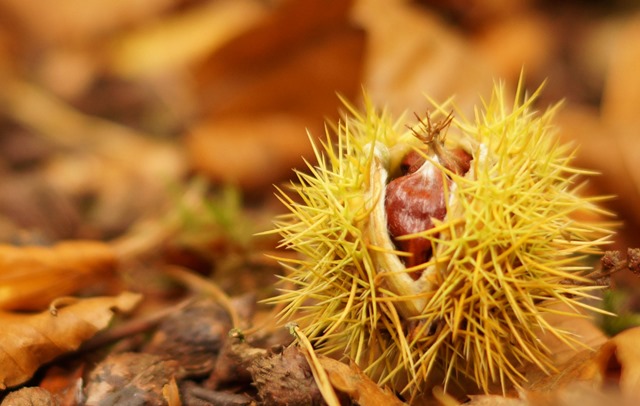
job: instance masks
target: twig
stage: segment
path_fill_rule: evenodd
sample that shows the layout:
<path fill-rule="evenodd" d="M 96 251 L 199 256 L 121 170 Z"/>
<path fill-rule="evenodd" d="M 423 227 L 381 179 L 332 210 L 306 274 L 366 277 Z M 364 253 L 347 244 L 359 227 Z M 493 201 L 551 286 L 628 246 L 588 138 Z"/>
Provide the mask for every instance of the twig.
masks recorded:
<path fill-rule="evenodd" d="M 206 293 L 218 301 L 228 313 L 232 323 L 232 327 L 236 329 L 240 329 L 240 320 L 236 310 L 227 294 L 216 284 L 212 280 L 203 278 L 192 272 L 179 266 L 172 265 L 166 267 L 164 272 L 171 277 L 181 282 L 190 288 L 194 292 Z"/>
<path fill-rule="evenodd" d="M 97 335 L 83 344 L 79 351 L 82 352 L 89 352 L 112 343 L 123 338 L 147 331 L 159 324 L 163 320 L 168 316 L 183 309 L 193 302 L 193 298 L 189 298 L 178 303 L 177 304 L 141 318 L 131 320 L 107 330 L 103 333 Z"/>

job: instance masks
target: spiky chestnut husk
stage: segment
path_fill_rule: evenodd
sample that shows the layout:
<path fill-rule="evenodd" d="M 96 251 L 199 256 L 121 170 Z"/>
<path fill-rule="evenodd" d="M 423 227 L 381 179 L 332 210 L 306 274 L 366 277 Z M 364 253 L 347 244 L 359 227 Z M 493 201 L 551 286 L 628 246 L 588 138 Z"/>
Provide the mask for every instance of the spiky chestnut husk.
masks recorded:
<path fill-rule="evenodd" d="M 431 376 L 442 376 L 445 384 L 467 375 L 486 393 L 495 381 L 504 388 L 523 383 L 522 365 L 531 364 L 545 371 L 554 370 L 550 352 L 538 338 L 545 333 L 577 346 L 580 339 L 546 321 L 544 314 L 557 312 L 555 305 L 564 304 L 573 309 L 592 309 L 582 301 L 595 296 L 593 283 L 584 276 L 584 256 L 597 253 L 612 235 L 611 224 L 587 220 L 609 214 L 597 206 L 602 197 L 582 197 L 583 176 L 593 174 L 570 166 L 575 150 L 556 141 L 551 123 L 555 108 L 538 115 L 530 109 L 540 90 L 526 98 L 520 85 L 510 106 L 503 85 L 497 84 L 489 101 L 477 110 L 473 122 L 455 117 L 444 140 L 445 124 L 438 129 L 424 121 L 408 131 L 402 120 L 394 121 L 384 112 L 378 113 L 368 101 L 362 114 L 345 102 L 350 114 L 335 129 L 336 142 L 313 143 L 318 164 L 308 166 L 308 172 L 297 172 L 299 182 L 292 185 L 292 196 L 279 189 L 279 197 L 290 212 L 276 219 L 274 232 L 281 234 L 282 246 L 302 254 L 295 259 L 281 258 L 287 272 L 283 292 L 271 301 L 287 304 L 280 315 L 283 320 L 296 320 L 321 351 L 345 353 L 382 384 L 390 384 L 415 396 Z M 395 207 L 388 203 L 391 182 L 403 176 L 401 169 L 413 153 L 422 156 L 425 163 L 413 163 L 413 171 L 430 164 L 426 177 L 441 185 L 445 215 L 431 219 L 431 225 L 413 234 L 390 237 L 387 221 Z M 427 261 L 407 268 L 409 254 L 396 248 L 413 239 L 428 240 L 430 252 Z M 461 150 L 469 156 L 467 170 L 457 170 L 447 163 L 453 150 Z M 435 115 L 445 116 L 448 106 L 434 104 Z"/>

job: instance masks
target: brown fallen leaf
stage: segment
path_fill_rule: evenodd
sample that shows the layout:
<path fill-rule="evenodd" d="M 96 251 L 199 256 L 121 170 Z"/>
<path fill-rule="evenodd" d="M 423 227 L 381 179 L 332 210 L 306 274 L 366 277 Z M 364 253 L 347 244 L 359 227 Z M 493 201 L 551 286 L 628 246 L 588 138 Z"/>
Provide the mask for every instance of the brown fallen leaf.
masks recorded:
<path fill-rule="evenodd" d="M 50 311 L 29 315 L 0 312 L 0 323 L 2 327 L 0 334 L 0 389 L 17 385 L 29 379 L 40 366 L 60 355 L 77 349 L 82 342 L 92 337 L 95 333 L 108 325 L 115 311 L 127 312 L 133 309 L 141 299 L 141 295 L 129 292 L 125 292 L 115 297 L 100 297 L 85 299 L 76 299 L 75 303 L 56 309 L 55 315 Z"/>
<path fill-rule="evenodd" d="M 609 64 L 609 69 L 603 94 L 602 109 L 602 118 L 605 123 L 615 126 L 638 125 L 639 120 L 637 107 L 640 102 L 640 78 L 637 72 L 637 67 L 640 62 L 640 49 L 637 42 L 640 35 L 640 13 L 636 13 L 621 24 L 619 31 L 615 33 L 614 38 L 610 44 L 611 52 Z M 634 134 L 638 135 L 637 126 Z"/>
<path fill-rule="evenodd" d="M 50 247 L 27 246 L 21 247 L 6 245 L 0 245 L 0 309 L 9 310 L 38 310 L 45 309 L 56 297 L 71 295 L 85 287 L 94 285 L 98 280 L 114 270 L 117 262 L 116 255 L 109 245 L 95 241 L 85 241 L 79 240 L 60 243 Z"/>
<path fill-rule="evenodd" d="M 639 158 L 637 144 L 637 126 L 629 125 L 624 128 L 613 129 L 602 120 L 595 109 L 586 107 L 569 104 L 566 108 L 560 109 L 557 119 L 560 131 L 560 137 L 565 141 L 577 142 L 580 146 L 579 153 L 576 159 L 576 165 L 585 168 L 598 171 L 600 175 L 590 179 L 590 185 L 605 194 L 616 196 L 605 203 L 609 209 L 616 213 L 619 219 L 623 224 L 620 230 L 618 240 L 624 241 L 624 245 L 633 246 L 640 244 L 640 234 L 636 233 L 640 222 L 640 212 L 637 208 L 636 202 L 640 199 L 640 181 L 636 182 L 635 178 L 640 178 L 640 172 L 637 165 L 633 165 Z"/>
<path fill-rule="evenodd" d="M 349 13 L 353 0 L 287 0 L 278 2 L 264 18 L 250 30 L 234 38 L 206 58 L 195 70 L 195 91 L 199 99 L 198 103 L 203 112 L 216 117 L 232 117 L 239 116 L 250 120 L 252 115 L 263 113 L 289 113 L 309 117 L 314 124 L 325 115 L 335 116 L 336 110 L 340 103 L 335 93 L 343 94 L 350 99 L 358 95 L 360 90 L 364 34 L 350 19 Z"/>
<path fill-rule="evenodd" d="M 551 375 L 540 378 L 532 375 L 528 377 L 530 381 L 522 393 L 527 405 L 554 405 L 565 406 L 578 404 L 587 406 L 605 404 L 617 404 L 628 405 L 637 404 L 640 399 L 640 351 L 637 344 L 640 339 L 640 326 L 623 332 L 611 338 L 596 351 L 583 351 L 558 366 L 558 371 Z"/>
<path fill-rule="evenodd" d="M 608 340 L 603 331 L 595 324 L 593 316 L 580 309 L 573 309 L 563 304 L 557 304 L 548 307 L 548 312 L 543 315 L 545 321 L 554 326 L 572 334 L 576 339 L 572 342 L 565 342 L 547 332 L 541 332 L 538 336 L 539 339 L 548 349 L 553 358 L 556 365 L 562 365 L 579 354 L 586 350 L 593 353 L 598 348 Z"/>
<path fill-rule="evenodd" d="M 640 139 L 640 118 L 638 114 L 638 106 L 640 102 L 640 78 L 637 72 L 637 67 L 640 62 L 640 49 L 637 44 L 640 33 L 640 13 L 635 13 L 622 27 L 614 40 L 610 45 L 612 50 L 609 69 L 603 94 L 602 111 L 602 122 L 608 127 L 604 138 L 608 141 L 607 149 L 613 153 L 613 162 L 609 162 L 607 154 L 601 155 L 597 152 L 592 159 L 605 158 L 598 161 L 598 167 L 607 177 L 606 181 L 621 182 L 609 173 L 607 164 L 613 164 L 621 169 L 618 175 L 626 188 L 613 191 L 627 207 L 629 220 L 626 225 L 631 234 L 635 236 L 634 240 L 638 239 L 636 230 L 640 222 L 640 212 L 637 208 L 637 202 L 640 197 L 640 149 L 637 144 Z"/>
<path fill-rule="evenodd" d="M 577 340 L 572 343 L 566 343 L 548 334 L 541 334 L 539 338 L 544 345 L 548 348 L 554 360 L 556 370 L 551 370 L 546 373 L 536 368 L 528 368 L 524 370 L 527 380 L 523 386 L 521 392 L 531 404 L 539 404 L 542 399 L 549 399 L 566 390 L 566 388 L 575 383 L 580 383 L 592 388 L 599 386 L 599 377 L 593 362 L 596 352 L 608 339 L 590 317 L 580 318 L 571 315 L 576 311 L 562 305 L 558 305 L 550 309 L 557 313 L 550 313 L 545 315 L 545 320 L 555 326 L 572 333 Z"/>
<path fill-rule="evenodd" d="M 524 67 L 526 68 L 527 76 L 536 80 L 557 55 L 558 44 L 554 40 L 555 33 L 549 19 L 544 15 L 528 10 L 488 24 L 473 40 L 474 50 L 490 63 L 496 73 L 496 76 L 511 83 L 517 83 Z"/>
<path fill-rule="evenodd" d="M 601 378 L 596 366 L 594 363 L 595 352 L 586 350 L 575 355 L 574 357 L 559 365 L 557 371 L 550 375 L 545 375 L 541 372 L 535 373 L 529 373 L 527 377 L 528 381 L 525 388 L 527 399 L 532 400 L 554 396 L 564 390 L 571 385 L 577 383 L 588 385 L 592 388 L 600 386 Z"/>
<path fill-rule="evenodd" d="M 612 338 L 600 348 L 596 356 L 595 361 L 603 378 L 603 384 L 618 387 L 623 396 L 636 401 L 640 401 L 640 347 L 638 344 L 640 341 L 640 327 L 636 327 L 622 332 Z"/>
<path fill-rule="evenodd" d="M 1 0 L 0 9 L 3 14 L 11 16 L 19 26 L 22 32 L 32 40 L 41 42 L 40 46 L 51 44 L 74 44 L 90 42 L 122 27 L 127 27 L 156 15 L 180 2 L 176 0 L 141 0 L 134 3 L 124 0 L 100 0 L 93 2 L 79 2 L 75 0 L 61 0 L 54 3 L 46 4 L 36 0 Z"/>
<path fill-rule="evenodd" d="M 185 143 L 195 170 L 218 182 L 233 183 L 252 193 L 261 192 L 266 188 L 291 176 L 290 168 L 304 165 L 301 156 L 312 156 L 312 151 L 305 130 L 322 139 L 324 135 L 324 116 L 335 121 L 340 102 L 336 92 L 353 101 L 360 91 L 364 34 L 349 18 L 350 1 L 301 0 L 290 0 L 277 3 L 259 23 L 213 52 L 195 70 L 195 90 L 203 117 L 188 130 Z"/>
<path fill-rule="evenodd" d="M 153 24 L 149 24 L 133 31 L 126 31 L 112 42 L 107 57 L 109 68 L 119 75 L 127 77 L 145 77 L 187 66 L 213 52 L 231 39 L 249 29 L 262 19 L 268 11 L 266 4 L 250 0 L 204 2 L 183 12 L 171 14 Z"/>
<path fill-rule="evenodd" d="M 465 403 L 465 406 L 524 406 L 531 405 L 526 400 L 515 398 L 506 397 L 498 395 L 475 395 L 469 397 L 471 398 L 470 402 Z"/>
<path fill-rule="evenodd" d="M 332 386 L 339 391 L 347 394 L 353 401 L 362 406 L 383 406 L 404 405 L 401 401 L 389 391 L 381 388 L 362 372 L 354 362 L 349 365 L 327 357 L 321 356 L 319 358 L 320 363 L 327 373 Z"/>
<path fill-rule="evenodd" d="M 292 166 L 302 163 L 300 157 L 309 153 L 310 145 L 305 133 L 305 120 L 293 115 L 262 114 L 264 115 L 254 116 L 249 120 L 243 117 L 213 120 L 201 123 L 193 129 L 185 140 L 194 168 L 216 182 L 237 185 L 248 191 L 257 189 L 261 190 L 266 186 L 290 176 Z"/>
<path fill-rule="evenodd" d="M 453 27 L 448 25 L 432 10 L 420 6 L 415 2 L 375 0 L 358 0 L 352 13 L 356 22 L 364 28 L 367 38 L 363 84 L 375 105 L 387 107 L 392 114 L 398 115 L 404 112 L 422 112 L 431 106 L 424 94 L 441 103 L 455 94 L 455 103 L 464 112 L 472 116 L 473 107 L 478 101 L 478 95 L 488 95 L 492 83 L 488 78 L 496 75 L 486 62 L 470 47 L 463 36 Z"/>
<path fill-rule="evenodd" d="M 560 110 L 557 119 L 563 139 L 577 142 L 580 146 L 576 162 L 579 166 L 600 172 L 601 176 L 594 177 L 591 183 L 603 193 L 617 196 L 606 204 L 615 212 L 623 224 L 617 240 L 624 242 L 622 245 L 634 246 L 640 244 L 640 236 L 637 232 L 640 221 L 640 212 L 637 208 L 637 202 L 640 198 L 640 166 L 636 164 L 640 159 L 640 150 L 637 146 L 640 138 L 638 108 L 640 101 L 640 80 L 637 74 L 637 67 L 640 62 L 640 50 L 637 45 L 637 39 L 640 34 L 640 13 L 632 16 L 609 21 L 601 27 L 593 42 L 585 51 L 585 60 L 598 61 L 605 76 L 600 109 L 568 103 L 567 107 Z"/>
<path fill-rule="evenodd" d="M 174 376 L 172 377 L 169 383 L 168 383 L 163 386 L 162 393 L 164 398 L 167 402 L 169 406 L 182 406 L 182 403 L 178 386 Z"/>

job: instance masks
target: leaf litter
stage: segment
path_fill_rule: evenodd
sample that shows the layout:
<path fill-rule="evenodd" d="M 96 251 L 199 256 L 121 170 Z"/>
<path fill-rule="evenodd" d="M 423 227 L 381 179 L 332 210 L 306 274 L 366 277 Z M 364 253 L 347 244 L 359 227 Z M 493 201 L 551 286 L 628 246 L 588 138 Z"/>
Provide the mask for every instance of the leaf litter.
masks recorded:
<path fill-rule="evenodd" d="M 618 1 L 604 6 L 572 1 L 562 5 L 530 0 L 516 6 L 506 0 L 467 7 L 445 1 L 262 1 L 146 0 L 133 6 L 119 2 L 78 3 L 62 0 L 53 5 L 32 1 L 0 1 L 0 261 L 0 372 L 2 405 L 39 404 L 131 404 L 133 398 L 157 405 L 339 404 L 398 404 L 409 400 L 378 385 L 348 360 L 323 357 L 274 320 L 275 310 L 260 301 L 274 295 L 276 278 L 285 271 L 272 259 L 278 243 L 270 236 L 256 237 L 280 211 L 271 186 L 288 182 L 293 168 L 312 156 L 306 133 L 322 135 L 324 120 L 337 121 L 341 99 L 357 100 L 364 87 L 378 106 L 394 111 L 425 111 L 425 93 L 441 101 L 455 94 L 457 105 L 469 110 L 498 77 L 514 87 L 522 69 L 532 89 L 546 77 L 548 101 L 567 100 L 558 117 L 561 138 L 580 143 L 579 165 L 602 173 L 590 187 L 619 197 L 608 203 L 623 225 L 615 242 L 616 264 L 593 265 L 610 289 L 603 303 L 620 318 L 584 319 L 564 326 L 589 344 L 593 350 L 552 346 L 558 370 L 547 377 L 529 373 L 527 385 L 507 393 L 475 394 L 470 387 L 429 389 L 415 404 L 504 404 L 513 405 L 630 403 L 637 399 L 640 361 L 637 345 L 640 285 L 633 273 L 638 254 L 626 248 L 640 246 L 637 165 L 638 118 L 633 109 L 638 94 L 636 37 L 640 12 L 628 2 Z"/>

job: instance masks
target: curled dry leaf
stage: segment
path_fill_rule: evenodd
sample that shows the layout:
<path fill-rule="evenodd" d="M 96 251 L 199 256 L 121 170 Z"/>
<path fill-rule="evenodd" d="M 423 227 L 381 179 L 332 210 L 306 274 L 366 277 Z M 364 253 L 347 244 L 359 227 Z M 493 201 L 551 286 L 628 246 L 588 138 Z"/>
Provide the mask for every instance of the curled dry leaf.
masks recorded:
<path fill-rule="evenodd" d="M 612 385 L 618 387 L 624 396 L 640 402 L 640 348 L 638 344 L 640 341 L 640 327 L 636 327 L 625 331 L 615 336 L 602 346 L 595 358 L 596 364 L 602 376 L 603 383 Z"/>
<path fill-rule="evenodd" d="M 62 354 L 77 349 L 82 342 L 90 338 L 98 331 L 106 327 L 114 314 L 114 310 L 125 312 L 132 310 L 142 298 L 140 294 L 126 292 L 114 297 L 100 297 L 85 299 L 77 299 L 75 303 L 56 309 L 56 316 L 49 311 L 28 315 L 0 312 L 0 323 L 3 327 L 0 333 L 0 366 L 0 389 L 17 385 L 27 380 L 43 364 Z"/>
<path fill-rule="evenodd" d="M 640 339 L 640 326 L 623 332 L 610 339 L 601 346 L 597 352 L 586 350 L 578 353 L 570 359 L 558 365 L 557 371 L 552 375 L 543 377 L 533 374 L 528 375 L 529 383 L 522 394 L 528 405 L 573 405 L 577 404 L 586 405 L 615 404 L 636 404 L 640 399 L 640 351 L 637 344 Z"/>
<path fill-rule="evenodd" d="M 9 310 L 40 310 L 46 308 L 53 299 L 62 296 L 70 295 L 85 287 L 94 285 L 99 278 L 104 276 L 115 269 L 117 261 L 115 253 L 108 244 L 95 241 L 85 241 L 80 240 L 60 243 L 50 247 L 42 247 L 30 246 L 20 247 L 5 245 L 0 245 L 0 309 Z"/>
<path fill-rule="evenodd" d="M 164 385 L 162 391 L 163 396 L 167 402 L 168 406 L 182 406 L 182 403 L 178 386 L 174 376 L 172 377 L 169 383 Z"/>
<path fill-rule="evenodd" d="M 327 373 L 332 386 L 337 390 L 346 394 L 357 404 L 363 406 L 393 406 L 404 405 L 401 401 L 388 390 L 382 389 L 362 372 L 355 363 L 348 365 L 333 359 L 321 355 L 319 358 L 320 363 Z"/>

